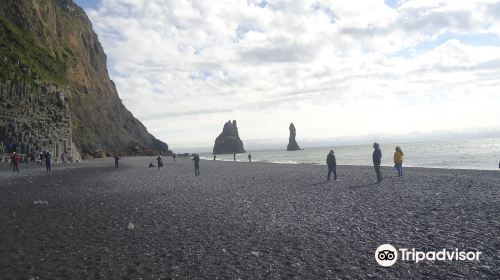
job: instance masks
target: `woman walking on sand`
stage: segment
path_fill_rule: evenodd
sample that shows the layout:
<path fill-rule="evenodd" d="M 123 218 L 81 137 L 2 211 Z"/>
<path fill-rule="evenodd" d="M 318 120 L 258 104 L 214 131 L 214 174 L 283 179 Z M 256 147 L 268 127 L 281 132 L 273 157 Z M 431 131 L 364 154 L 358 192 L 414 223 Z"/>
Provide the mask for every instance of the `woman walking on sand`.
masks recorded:
<path fill-rule="evenodd" d="M 402 150 L 399 146 L 396 146 L 394 156 L 394 163 L 398 173 L 398 177 L 402 177 L 403 175 L 403 170 L 402 166 L 403 162 L 403 158 L 404 154 Z"/>

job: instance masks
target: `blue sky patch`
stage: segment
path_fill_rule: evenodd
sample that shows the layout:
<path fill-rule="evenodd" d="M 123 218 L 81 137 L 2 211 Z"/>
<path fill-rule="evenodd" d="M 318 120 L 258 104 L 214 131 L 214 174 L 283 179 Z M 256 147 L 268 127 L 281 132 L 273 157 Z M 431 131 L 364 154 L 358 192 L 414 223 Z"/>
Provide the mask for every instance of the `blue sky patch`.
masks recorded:
<path fill-rule="evenodd" d="M 405 57 L 409 57 L 423 53 L 433 49 L 443 44 L 448 41 L 453 39 L 458 40 L 464 44 L 476 47 L 485 46 L 500 46 L 500 38 L 496 35 L 491 33 L 477 34 L 462 34 L 444 33 L 434 40 L 427 41 L 421 42 L 415 46 L 407 48 L 402 49 L 390 55 L 390 57 L 396 57 L 400 56 Z"/>
<path fill-rule="evenodd" d="M 384 1 L 386 5 L 394 9 L 398 7 L 399 5 L 399 0 L 386 0 Z"/>
<path fill-rule="evenodd" d="M 102 0 L 75 0 L 73 1 L 81 7 L 85 9 L 91 8 L 89 9 L 95 9 L 100 5 L 101 1 Z"/>

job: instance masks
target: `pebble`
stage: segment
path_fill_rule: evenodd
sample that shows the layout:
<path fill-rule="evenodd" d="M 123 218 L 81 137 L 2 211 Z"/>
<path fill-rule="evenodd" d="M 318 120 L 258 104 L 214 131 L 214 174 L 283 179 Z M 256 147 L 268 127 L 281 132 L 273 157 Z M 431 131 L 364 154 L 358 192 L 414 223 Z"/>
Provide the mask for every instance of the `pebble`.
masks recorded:
<path fill-rule="evenodd" d="M 135 228 L 134 224 L 133 223 L 129 223 L 127 227 L 127 229 L 132 230 Z"/>
<path fill-rule="evenodd" d="M 48 201 L 36 200 L 38 201 L 33 201 L 33 204 L 38 205 L 48 205 Z"/>

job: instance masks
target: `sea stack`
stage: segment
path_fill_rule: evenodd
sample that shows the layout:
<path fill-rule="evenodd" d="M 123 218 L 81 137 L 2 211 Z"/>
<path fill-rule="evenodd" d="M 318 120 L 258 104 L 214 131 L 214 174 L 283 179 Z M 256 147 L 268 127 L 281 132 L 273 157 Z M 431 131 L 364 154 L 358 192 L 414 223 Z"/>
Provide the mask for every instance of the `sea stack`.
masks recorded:
<path fill-rule="evenodd" d="M 295 127 L 293 123 L 291 123 L 289 127 L 290 132 L 289 141 L 287 148 L 287 151 L 293 151 L 300 150 L 300 148 L 295 138 L 296 136 L 296 131 Z"/>
<path fill-rule="evenodd" d="M 244 153 L 246 152 L 244 148 L 241 140 L 239 137 L 237 125 L 235 120 L 231 121 L 225 122 L 222 133 L 216 138 L 215 143 L 213 150 L 213 154 L 225 154 Z"/>

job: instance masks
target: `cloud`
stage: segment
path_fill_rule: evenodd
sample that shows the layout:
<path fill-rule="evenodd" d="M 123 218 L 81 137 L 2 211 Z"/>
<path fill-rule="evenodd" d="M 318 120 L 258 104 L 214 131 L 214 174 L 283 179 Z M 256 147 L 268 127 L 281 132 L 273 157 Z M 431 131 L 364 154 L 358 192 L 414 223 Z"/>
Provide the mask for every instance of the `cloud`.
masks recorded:
<path fill-rule="evenodd" d="M 226 119 L 237 119 L 243 140 L 281 139 L 286 142 L 288 125 L 292 120 L 298 128 L 298 137 L 323 138 L 365 134 L 460 129 L 488 129 L 500 126 L 500 117 L 493 106 L 500 101 L 498 78 L 500 74 L 500 34 L 499 1 L 438 1 L 414 0 L 394 2 L 349 0 L 293 1 L 276 0 L 260 1 L 254 0 L 200 1 L 178 0 L 103 0 L 97 8 L 87 10 L 108 56 L 111 75 L 125 104 L 152 132 L 175 148 L 188 145 L 211 146 Z"/>

